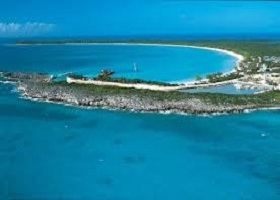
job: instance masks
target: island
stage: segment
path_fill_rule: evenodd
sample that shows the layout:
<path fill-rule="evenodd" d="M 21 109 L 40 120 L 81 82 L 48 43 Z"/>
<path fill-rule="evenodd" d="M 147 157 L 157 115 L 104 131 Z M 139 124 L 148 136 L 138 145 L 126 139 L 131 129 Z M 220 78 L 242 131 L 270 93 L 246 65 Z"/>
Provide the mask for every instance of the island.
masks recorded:
<path fill-rule="evenodd" d="M 110 76 L 115 73 L 109 69 L 105 69 L 96 77 L 88 77 L 76 74 L 68 74 L 66 80 L 60 81 L 56 80 L 55 76 L 49 74 L 39 73 L 8 72 L 3 70 L 0 74 L 0 79 L 6 81 L 15 83 L 18 90 L 24 97 L 35 100 L 55 102 L 84 107 L 105 108 L 143 112 L 154 112 L 175 113 L 198 114 L 231 113 L 238 113 L 246 110 L 268 108 L 280 108 L 280 44 L 269 41 L 179 41 L 131 40 L 119 41 L 85 40 L 31 40 L 27 41 L 19 41 L 16 43 L 21 45 L 46 44 L 87 43 L 130 43 L 178 45 L 187 45 L 195 48 L 198 47 L 220 49 L 238 54 L 242 57 L 232 71 L 224 73 L 219 72 L 202 77 L 198 75 L 193 81 L 184 83 L 165 83 L 154 81 L 135 79 L 119 78 Z M 234 84 L 241 88 L 244 87 L 255 87 L 259 88 L 263 91 L 257 94 L 236 95 L 217 93 L 189 93 L 181 91 L 191 88 L 204 87 L 212 87 L 226 84 Z"/>

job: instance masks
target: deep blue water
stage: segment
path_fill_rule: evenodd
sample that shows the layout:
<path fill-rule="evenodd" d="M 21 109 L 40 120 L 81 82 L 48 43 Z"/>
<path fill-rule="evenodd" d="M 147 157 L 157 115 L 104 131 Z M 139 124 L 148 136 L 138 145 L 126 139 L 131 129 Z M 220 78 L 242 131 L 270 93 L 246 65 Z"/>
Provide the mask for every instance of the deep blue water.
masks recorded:
<path fill-rule="evenodd" d="M 19 98 L 12 85 L 0 84 L 0 199 L 82 199 L 105 200 L 168 200 L 172 199 L 181 200 L 191 199 L 236 200 L 280 200 L 280 111 L 258 111 L 245 114 L 214 116 L 190 116 L 134 113 L 94 109 L 84 109 L 60 105 L 35 102 Z M 27 58 L 15 53 L 10 50 L 11 57 L 9 62 L 17 64 L 16 68 L 9 64 L 10 69 L 23 70 L 42 69 L 55 72 L 56 68 L 47 68 L 51 53 L 50 52 L 40 58 L 35 57 L 37 51 L 24 51 L 33 53 Z M 62 64 L 73 57 L 69 49 L 69 55 L 61 58 Z M 2 57 L 0 63 L 7 60 L 2 55 L 7 53 L 0 50 Z M 55 52 L 53 57 L 59 59 Z"/>

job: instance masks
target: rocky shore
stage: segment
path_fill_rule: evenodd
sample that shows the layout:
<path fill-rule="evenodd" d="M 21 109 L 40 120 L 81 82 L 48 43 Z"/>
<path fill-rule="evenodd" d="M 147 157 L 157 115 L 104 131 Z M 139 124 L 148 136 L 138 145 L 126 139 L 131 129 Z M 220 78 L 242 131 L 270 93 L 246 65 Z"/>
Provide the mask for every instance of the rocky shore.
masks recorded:
<path fill-rule="evenodd" d="M 267 108 L 280 107 L 280 91 L 272 91 L 254 95 L 234 95 L 222 94 L 200 93 L 187 93 L 176 91 L 155 91 L 143 89 L 126 88 L 115 86 L 110 86 L 70 83 L 63 81 L 59 82 L 52 80 L 52 76 L 45 74 L 39 74 L 10 73 L 0 74 L 6 80 L 13 81 L 17 86 L 18 90 L 24 97 L 38 100 L 63 103 L 77 106 L 90 107 L 98 107 L 133 111 L 140 112 L 162 112 L 175 113 L 198 114 L 231 113 L 238 113 L 248 109 Z"/>
<path fill-rule="evenodd" d="M 8 81 L 20 82 L 23 81 L 42 82 L 50 82 L 53 78 L 53 76 L 45 73 L 32 73 L 14 72 L 0 71 L 0 77 L 1 77 Z"/>
<path fill-rule="evenodd" d="M 246 103 L 246 101 L 242 104 L 237 104 L 225 102 L 214 103 L 210 98 L 190 94 L 189 96 L 185 94 L 180 98 L 181 94 L 175 94 L 179 96 L 161 99 L 159 94 L 153 93 L 154 95 L 148 91 L 147 95 L 140 94 L 136 91 L 127 93 L 126 91 L 115 93 L 108 92 L 108 93 L 101 91 L 107 88 L 99 88 L 102 86 L 92 86 L 82 87 L 79 85 L 55 84 L 51 84 L 27 82 L 20 83 L 18 88 L 22 95 L 26 97 L 31 98 L 54 102 L 59 102 L 76 106 L 97 107 L 105 107 L 115 109 L 128 110 L 140 112 L 142 111 L 149 112 L 164 112 L 198 114 L 229 113 L 234 113 L 241 112 L 247 109 L 253 109 L 262 107 L 256 103 Z M 268 102 L 264 107 L 273 107 L 273 105 Z"/>

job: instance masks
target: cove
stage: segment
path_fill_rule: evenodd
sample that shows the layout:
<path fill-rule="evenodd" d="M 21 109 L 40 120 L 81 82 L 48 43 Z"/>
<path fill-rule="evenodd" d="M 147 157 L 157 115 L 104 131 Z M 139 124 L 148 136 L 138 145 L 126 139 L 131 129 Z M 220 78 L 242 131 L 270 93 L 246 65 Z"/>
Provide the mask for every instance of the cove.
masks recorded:
<path fill-rule="evenodd" d="M 116 72 L 115 76 L 131 78 L 138 78 L 150 80 L 171 82 L 182 81 L 193 79 L 198 75 L 202 76 L 211 73 L 220 71 L 225 72 L 232 70 L 235 65 L 237 58 L 224 53 L 210 50 L 183 47 L 179 46 L 139 45 L 96 45 L 92 44 L 86 45 L 80 45 L 4 45 L 0 46 L 0 64 L 4 69 L 18 71 L 41 71 L 58 74 L 68 72 L 73 72 L 93 76 L 97 75 L 102 69 L 111 69 Z M 136 73 L 134 70 L 134 63 L 136 63 L 138 70 Z M 16 59 L 13 58 L 16 54 Z"/>

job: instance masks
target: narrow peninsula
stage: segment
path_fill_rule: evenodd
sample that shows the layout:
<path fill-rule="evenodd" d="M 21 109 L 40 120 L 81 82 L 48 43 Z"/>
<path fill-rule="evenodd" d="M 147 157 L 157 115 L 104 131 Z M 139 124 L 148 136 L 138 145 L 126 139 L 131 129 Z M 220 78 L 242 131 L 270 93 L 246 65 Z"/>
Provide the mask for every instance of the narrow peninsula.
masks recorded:
<path fill-rule="evenodd" d="M 180 45 L 188 45 L 211 48 L 219 48 L 242 55 L 243 57 L 231 72 L 223 73 L 219 72 L 202 77 L 198 76 L 193 81 L 185 83 L 165 83 L 146 80 L 121 78 L 111 77 L 112 71 L 104 71 L 96 77 L 87 77 L 82 75 L 72 74 L 68 74 L 65 80 L 57 80 L 55 76 L 42 73 L 34 73 L 12 72 L 2 71 L 0 74 L 0 79 L 4 81 L 8 81 L 16 83 L 18 90 L 24 97 L 43 101 L 58 102 L 77 106 L 90 107 L 106 108 L 135 111 L 140 112 L 159 112 L 197 114 L 232 113 L 238 113 L 249 109 L 272 108 L 276 108 L 280 107 L 280 57 L 279 53 L 280 45 L 270 43 L 266 41 L 190 41 L 186 42 L 180 41 L 134 41 L 126 41 L 125 42 L 151 44 L 159 43 L 163 44 Z M 188 93 L 180 90 L 201 87 L 212 87 L 224 84 L 235 84 L 241 87 L 258 87 L 262 89 L 262 92 L 257 94 L 237 95 L 214 93 Z M 105 41 L 98 41 L 94 40 L 88 41 L 81 40 L 77 41 L 60 40 L 54 41 L 35 41 L 18 41 L 17 44 L 55 44 L 78 43 L 105 43 Z M 118 42 L 124 42 L 124 41 L 107 41 L 107 43 Z"/>

